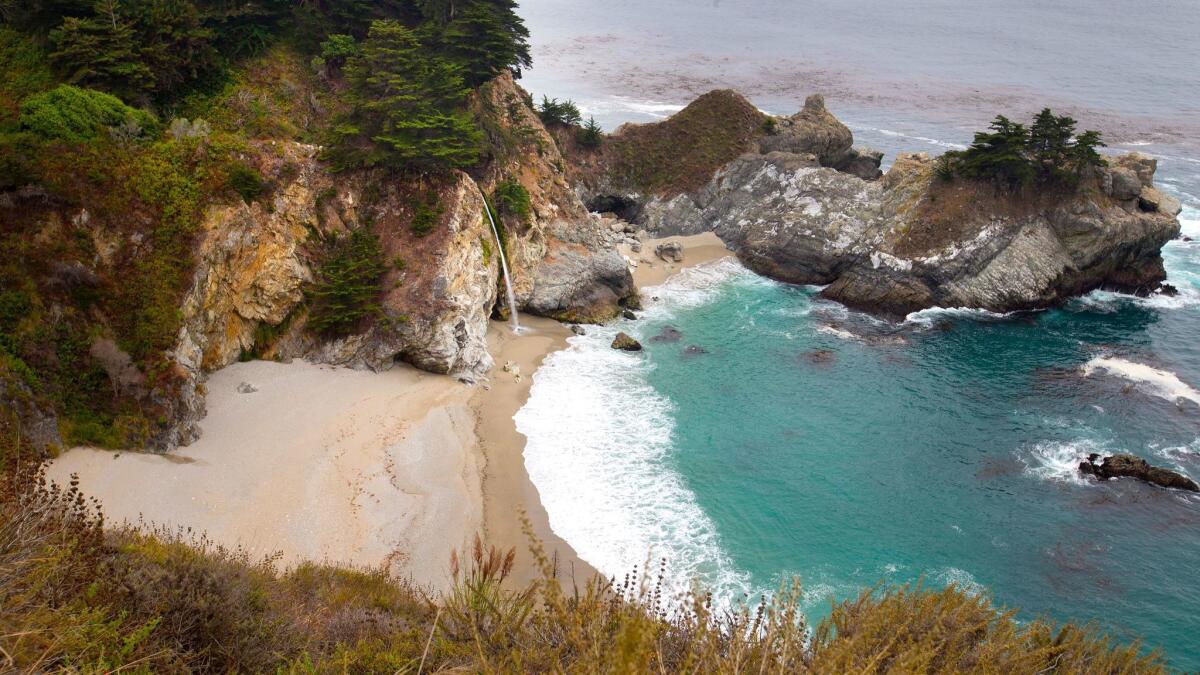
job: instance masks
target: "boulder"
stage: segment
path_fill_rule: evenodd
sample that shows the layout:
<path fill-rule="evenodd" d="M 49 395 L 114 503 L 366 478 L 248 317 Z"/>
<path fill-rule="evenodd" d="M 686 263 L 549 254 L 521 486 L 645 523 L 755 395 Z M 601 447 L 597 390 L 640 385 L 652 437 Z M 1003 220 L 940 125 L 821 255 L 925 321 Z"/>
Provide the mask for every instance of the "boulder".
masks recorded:
<path fill-rule="evenodd" d="M 1118 166 L 1110 169 L 1108 173 L 1111 177 L 1111 196 L 1119 201 L 1125 201 L 1137 198 L 1143 189 L 1143 184 L 1134 170 Z"/>
<path fill-rule="evenodd" d="M 581 325 L 577 324 L 572 324 L 570 327 L 571 332 L 576 335 L 580 335 L 581 336 L 586 335 L 586 330 Z"/>
<path fill-rule="evenodd" d="M 655 253 L 657 257 L 664 261 L 668 262 L 681 263 L 684 259 L 684 248 L 679 242 L 668 242 L 659 244 L 655 248 Z"/>
<path fill-rule="evenodd" d="M 1151 211 L 1157 211 L 1172 217 L 1176 217 L 1182 212 L 1182 206 L 1179 201 L 1156 188 L 1152 186 L 1147 186 L 1142 189 L 1138 196 L 1140 209 Z"/>
<path fill-rule="evenodd" d="M 1146 460 L 1127 454 L 1119 454 L 1106 457 L 1098 464 L 1099 454 L 1090 454 L 1079 466 L 1080 472 L 1086 475 L 1092 475 L 1103 481 L 1121 477 L 1131 477 L 1161 487 L 1177 489 L 1193 492 L 1200 492 L 1200 485 L 1186 476 L 1170 470 L 1150 465 Z"/>
<path fill-rule="evenodd" d="M 824 166 L 834 167 L 850 161 L 850 152 L 853 141 L 852 132 L 826 109 L 823 95 L 813 94 L 806 98 L 803 109 L 791 117 L 777 119 L 776 132 L 759 140 L 759 151 L 763 154 L 779 151 L 795 154 L 808 153 L 815 155 Z"/>
<path fill-rule="evenodd" d="M 619 332 L 611 344 L 611 348 L 613 349 L 631 352 L 635 352 L 642 351 L 643 347 L 636 339 L 624 332 Z"/>
<path fill-rule="evenodd" d="M 854 175 L 865 180 L 876 180 L 883 175 L 881 168 L 883 153 L 873 149 L 852 147 L 834 168 L 840 171 Z"/>

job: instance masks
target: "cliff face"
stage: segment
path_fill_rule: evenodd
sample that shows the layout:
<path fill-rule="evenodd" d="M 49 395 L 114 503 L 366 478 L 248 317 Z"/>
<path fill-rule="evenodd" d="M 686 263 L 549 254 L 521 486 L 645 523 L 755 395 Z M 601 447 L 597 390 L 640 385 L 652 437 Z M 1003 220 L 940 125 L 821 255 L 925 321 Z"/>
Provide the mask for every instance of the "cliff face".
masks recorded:
<path fill-rule="evenodd" d="M 701 188 L 654 193 L 626 184 L 622 193 L 613 197 L 638 224 L 657 235 L 715 232 L 754 271 L 786 282 L 827 285 L 823 295 L 869 312 L 898 316 L 931 306 L 960 306 L 1002 311 L 1047 307 L 1098 287 L 1146 294 L 1157 289 L 1165 277 L 1159 249 L 1178 233 L 1179 204 L 1153 186 L 1154 159 L 1136 153 L 1110 159 L 1110 165 L 1085 176 L 1078 189 L 1034 190 L 1018 194 L 1001 193 L 988 184 L 960 179 L 946 182 L 935 179 L 933 161 L 926 155 L 902 155 L 883 179 L 877 181 L 880 154 L 854 148 L 851 133 L 826 110 L 820 97 L 810 97 L 802 111 L 790 118 L 780 118 L 757 138 L 757 147 L 718 167 Z M 585 191 L 604 183 L 585 183 Z M 580 170 L 596 173 L 594 165 Z"/>
<path fill-rule="evenodd" d="M 506 73 L 482 88 L 475 104 L 481 109 L 479 117 L 490 121 L 488 132 L 494 149 L 493 158 L 480 183 L 491 194 L 502 180 L 515 180 L 529 195 L 530 207 L 528 215 L 499 213 L 507 234 L 509 260 L 518 306 L 529 313 L 570 321 L 595 322 L 611 319 L 636 291 L 626 263 L 615 248 L 616 240 L 596 215 L 589 213 L 566 178 L 566 164 L 557 145 L 527 101 L 527 96 Z"/>
<path fill-rule="evenodd" d="M 852 266 L 823 292 L 825 296 L 867 310 L 897 315 L 932 306 L 981 308 L 999 312 L 1047 307 L 1097 288 L 1144 294 L 1157 290 L 1166 277 L 1160 252 L 1163 245 L 1179 234 L 1178 205 L 1162 198 L 1152 182 L 1156 164 L 1152 158 L 1135 153 L 1111 159 L 1110 166 L 1085 179 L 1078 191 L 1027 196 L 997 195 L 990 186 L 960 182 L 941 183 L 933 176 L 933 161 L 925 155 L 901 156 L 886 177 L 881 207 L 887 230 L 869 255 Z M 1113 188 L 1125 171 L 1137 176 L 1137 188 L 1125 193 Z"/>
<path fill-rule="evenodd" d="M 302 358 L 315 362 L 384 370 L 400 359 L 434 372 L 476 377 L 492 366 L 485 339 L 490 311 L 495 302 L 499 266 L 491 231 L 485 224 L 483 201 L 473 180 L 461 172 L 437 181 L 400 181 L 377 172 L 331 177 L 316 160 L 317 147 L 280 143 L 259 155 L 260 171 L 280 184 L 267 203 L 212 206 L 203 222 L 193 282 L 182 304 L 183 321 L 173 359 L 186 374 L 179 402 L 177 426 L 160 444 L 166 446 L 190 442 L 197 434 L 196 421 L 203 417 L 203 376 L 249 355 L 283 359 Z M 387 264 L 378 314 L 345 336 L 327 340 L 305 329 L 304 285 L 316 278 L 325 248 L 352 229 L 368 227 L 379 237 Z M 417 207 L 435 203 L 439 215 L 427 235 L 419 236 L 412 228 Z"/>

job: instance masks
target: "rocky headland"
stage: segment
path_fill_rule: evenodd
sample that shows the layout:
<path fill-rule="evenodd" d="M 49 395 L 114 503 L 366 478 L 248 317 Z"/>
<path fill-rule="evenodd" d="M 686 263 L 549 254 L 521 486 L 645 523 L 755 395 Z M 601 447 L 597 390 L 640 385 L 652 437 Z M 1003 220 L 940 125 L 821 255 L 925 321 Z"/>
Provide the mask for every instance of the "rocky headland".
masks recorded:
<path fill-rule="evenodd" d="M 1108 165 L 1087 172 L 1076 188 L 1006 192 L 982 181 L 941 179 L 934 159 L 923 153 L 900 155 L 883 176 L 879 152 L 854 147 L 852 133 L 826 109 L 821 96 L 809 96 L 803 110 L 790 118 L 765 117 L 735 92 L 709 93 L 665 122 L 619 128 L 599 154 L 568 152 L 582 200 L 596 208 L 613 211 L 655 235 L 716 233 L 750 269 L 783 282 L 824 285 L 823 296 L 862 310 L 895 317 L 933 306 L 978 308 L 998 312 L 1044 308 L 1097 288 L 1144 294 L 1158 291 L 1165 275 L 1159 249 L 1179 233 L 1179 203 L 1154 187 L 1155 159 L 1137 152 L 1108 159 Z M 689 146 L 689 129 L 721 128 Z"/>

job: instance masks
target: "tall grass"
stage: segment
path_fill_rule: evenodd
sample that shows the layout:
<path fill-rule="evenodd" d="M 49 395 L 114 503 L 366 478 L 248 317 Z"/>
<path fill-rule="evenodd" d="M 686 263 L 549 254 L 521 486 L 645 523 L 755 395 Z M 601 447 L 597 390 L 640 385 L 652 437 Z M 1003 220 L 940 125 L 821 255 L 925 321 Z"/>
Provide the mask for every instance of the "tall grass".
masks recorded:
<path fill-rule="evenodd" d="M 932 591 L 919 585 L 869 590 L 833 607 L 831 615 L 810 630 L 799 610 L 800 585 L 793 581 L 756 605 L 717 611 L 708 595 L 698 590 L 678 599 L 664 596 L 661 568 L 610 581 L 595 577 L 580 585 L 560 579 L 554 562 L 535 540 L 530 551 L 543 576 L 535 585 L 517 586 L 510 579 L 516 553 L 485 546 L 477 537 L 471 549 L 450 561 L 456 582 L 447 594 L 435 597 L 382 571 L 307 564 L 281 571 L 273 558 L 260 559 L 181 530 L 106 529 L 98 506 L 84 498 L 73 481 L 65 490 L 48 484 L 40 471 L 25 466 L 0 478 L 0 672 L 156 672 L 405 673 L 439 672 L 706 673 L 882 673 L 886 672 L 1051 673 L 1157 673 L 1165 669 L 1158 654 L 1143 654 L 1138 645 L 1116 646 L 1093 628 L 1018 622 L 983 598 L 953 587 Z"/>

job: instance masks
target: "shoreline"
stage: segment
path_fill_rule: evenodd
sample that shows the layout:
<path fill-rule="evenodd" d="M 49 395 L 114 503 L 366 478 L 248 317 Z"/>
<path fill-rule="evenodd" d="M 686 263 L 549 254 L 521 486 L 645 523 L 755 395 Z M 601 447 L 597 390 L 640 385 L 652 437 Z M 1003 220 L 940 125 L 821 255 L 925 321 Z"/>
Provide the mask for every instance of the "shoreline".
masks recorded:
<path fill-rule="evenodd" d="M 526 439 L 515 427 L 513 417 L 528 400 L 537 368 L 551 354 L 568 346 L 567 340 L 572 334 L 569 326 L 554 320 L 521 314 L 521 324 L 531 331 L 515 337 L 505 323 L 493 322 L 488 333 L 489 350 L 495 360 L 489 388 L 479 387 L 472 397 L 472 407 L 476 415 L 476 434 L 484 461 L 483 490 L 484 530 L 487 542 L 503 549 L 514 548 L 517 553 L 512 579 L 516 584 L 540 579 L 540 571 L 530 555 L 530 543 L 522 530 L 518 514 L 524 509 L 533 533 L 541 542 L 547 555 L 557 555 L 559 578 L 581 584 L 598 571 L 578 556 L 573 547 L 551 530 L 549 516 L 525 467 L 524 454 Z M 638 263 L 632 274 L 638 290 L 660 284 L 683 269 L 733 255 L 714 233 L 709 232 L 698 235 L 643 239 L 641 253 L 634 253 L 625 244 L 619 247 L 620 253 Z M 654 256 L 654 246 L 668 242 L 679 242 L 685 250 L 682 263 L 667 263 Z M 522 377 L 520 382 L 502 368 L 509 360 L 516 364 Z"/>
<path fill-rule="evenodd" d="M 568 346 L 570 326 L 551 319 L 522 315 L 523 334 L 513 335 L 506 323 L 492 321 L 486 339 L 495 364 L 487 379 L 471 389 L 452 377 L 427 373 L 403 364 L 381 373 L 303 362 L 256 361 L 233 364 L 210 375 L 202 438 L 167 454 L 74 447 L 49 463 L 48 479 L 64 484 L 77 475 L 84 492 L 101 500 L 107 522 L 161 528 L 265 557 L 275 555 L 284 567 L 310 562 L 366 567 L 388 566 L 398 576 L 431 591 L 450 588 L 450 553 L 468 550 L 477 532 L 486 544 L 517 551 L 511 580 L 520 585 L 542 577 L 521 522 L 522 511 L 564 583 L 584 584 L 596 571 L 550 528 L 550 519 L 523 462 L 526 438 L 517 431 L 513 417 L 528 400 L 536 371 L 548 355 Z M 632 274 L 639 289 L 657 285 L 682 269 L 732 255 L 714 234 L 644 240 L 641 253 L 619 249 L 638 265 Z M 654 246 L 667 241 L 684 245 L 684 262 L 668 264 L 654 257 Z M 516 365 L 521 378 L 503 368 L 509 361 Z"/>

